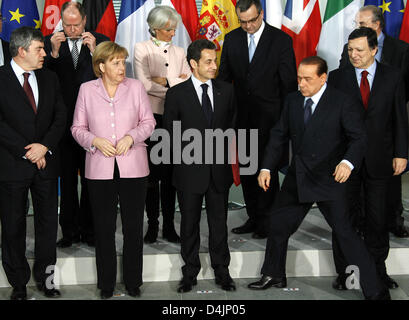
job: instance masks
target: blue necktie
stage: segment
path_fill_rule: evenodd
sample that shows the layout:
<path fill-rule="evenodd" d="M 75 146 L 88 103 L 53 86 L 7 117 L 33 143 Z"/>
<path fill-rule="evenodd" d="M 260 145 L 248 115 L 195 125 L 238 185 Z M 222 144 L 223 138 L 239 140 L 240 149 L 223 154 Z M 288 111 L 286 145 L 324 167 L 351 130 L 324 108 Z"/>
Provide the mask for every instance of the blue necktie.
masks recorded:
<path fill-rule="evenodd" d="M 304 109 L 304 125 L 308 125 L 307 124 L 312 114 L 312 110 L 313 100 L 310 98 L 308 98 L 305 104 Z"/>
<path fill-rule="evenodd" d="M 205 114 L 208 121 L 209 126 L 213 125 L 212 124 L 213 110 L 211 104 L 211 102 L 209 96 L 207 92 L 208 87 L 209 86 L 205 83 L 201 85 L 202 89 L 202 106 Z"/>
<path fill-rule="evenodd" d="M 251 62 L 255 52 L 256 48 L 256 46 L 254 38 L 254 34 L 250 34 L 250 42 L 248 50 L 249 50 L 249 62 Z"/>

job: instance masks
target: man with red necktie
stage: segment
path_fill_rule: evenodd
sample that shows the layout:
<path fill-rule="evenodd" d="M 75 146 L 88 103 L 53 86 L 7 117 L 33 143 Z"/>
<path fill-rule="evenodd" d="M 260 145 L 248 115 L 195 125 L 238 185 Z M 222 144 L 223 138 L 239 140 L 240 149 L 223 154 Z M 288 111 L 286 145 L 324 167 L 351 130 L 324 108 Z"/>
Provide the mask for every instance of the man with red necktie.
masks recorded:
<path fill-rule="evenodd" d="M 397 283 L 387 275 L 385 263 L 389 250 L 389 240 L 386 205 L 386 193 L 389 179 L 393 176 L 401 174 L 406 167 L 408 154 L 408 129 L 404 85 L 399 69 L 386 65 L 375 60 L 377 49 L 377 34 L 373 29 L 366 27 L 361 27 L 350 34 L 348 41 L 348 53 L 351 64 L 336 70 L 330 73 L 328 83 L 355 98 L 361 104 L 368 138 L 367 148 L 361 168 L 352 174 L 348 184 L 349 194 L 350 216 L 360 205 L 360 191 L 363 186 L 364 193 L 364 207 L 365 213 L 364 234 L 365 242 L 376 263 L 378 273 L 388 288 L 393 289 L 398 287 Z M 334 259 L 338 276 L 333 285 L 334 289 L 345 290 L 347 274 L 345 272 L 347 265 L 343 254 L 340 249 L 338 241 L 333 234 Z M 356 218 L 351 216 L 352 221 Z"/>

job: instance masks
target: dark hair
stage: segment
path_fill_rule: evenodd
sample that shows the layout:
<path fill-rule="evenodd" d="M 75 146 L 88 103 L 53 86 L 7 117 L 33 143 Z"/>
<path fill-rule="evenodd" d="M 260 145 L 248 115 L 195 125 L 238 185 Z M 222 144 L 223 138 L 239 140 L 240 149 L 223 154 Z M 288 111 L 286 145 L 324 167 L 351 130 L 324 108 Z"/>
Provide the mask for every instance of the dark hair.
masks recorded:
<path fill-rule="evenodd" d="M 317 75 L 320 76 L 325 73 L 326 75 L 328 72 L 328 68 L 326 60 L 318 56 L 311 56 L 303 59 L 300 63 L 300 65 L 316 65 L 317 67 Z"/>
<path fill-rule="evenodd" d="M 239 10 L 241 11 L 239 12 L 244 12 L 248 10 L 253 4 L 255 5 L 258 13 L 260 13 L 262 9 L 262 6 L 260 0 L 238 0 L 236 4 L 236 11 Z"/>
<path fill-rule="evenodd" d="M 61 20 L 63 16 L 63 13 L 68 7 L 73 6 L 77 8 L 83 20 L 85 18 L 86 14 L 85 9 L 82 4 L 76 1 L 68 1 L 64 3 L 61 8 Z"/>
<path fill-rule="evenodd" d="M 382 9 L 374 5 L 367 5 L 362 7 L 358 10 L 360 11 L 358 12 L 369 11 L 371 12 L 373 16 L 372 18 L 372 22 L 376 22 L 379 21 L 380 23 L 380 28 L 383 30 L 385 26 L 385 22 L 384 17 L 382 11 Z"/>
<path fill-rule="evenodd" d="M 29 48 L 33 40 L 36 41 L 44 42 L 44 37 L 40 30 L 33 27 L 23 26 L 12 31 L 10 38 L 9 49 L 10 53 L 12 57 L 16 57 L 18 54 L 18 50 L 21 46 L 26 52 Z"/>
<path fill-rule="evenodd" d="M 374 49 L 378 46 L 377 35 L 375 31 L 371 28 L 365 27 L 361 27 L 352 31 L 348 38 L 348 41 L 351 40 L 363 37 L 367 37 L 368 45 L 370 49 Z"/>
<path fill-rule="evenodd" d="M 190 60 L 192 59 L 196 61 L 198 63 L 201 57 L 201 52 L 205 49 L 216 50 L 216 45 L 212 42 L 206 39 L 200 39 L 191 43 L 187 49 L 187 60 L 190 66 Z"/>

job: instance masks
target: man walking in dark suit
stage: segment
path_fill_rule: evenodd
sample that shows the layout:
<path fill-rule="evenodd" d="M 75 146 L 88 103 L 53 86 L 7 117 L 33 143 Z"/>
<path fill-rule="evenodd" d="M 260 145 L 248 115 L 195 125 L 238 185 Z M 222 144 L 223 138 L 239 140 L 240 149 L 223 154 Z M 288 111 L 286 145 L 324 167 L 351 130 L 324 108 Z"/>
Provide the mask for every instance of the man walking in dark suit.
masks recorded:
<path fill-rule="evenodd" d="M 96 78 L 92 68 L 92 54 L 97 44 L 110 40 L 106 36 L 93 32 L 85 32 L 86 19 L 85 10 L 79 2 L 69 1 L 62 5 L 61 12 L 63 31 L 45 37 L 45 50 L 47 54 L 45 66 L 57 73 L 63 91 L 63 96 L 67 111 L 67 123 L 65 133 L 60 145 L 61 151 L 61 178 L 60 183 L 61 189 L 60 212 L 59 220 L 63 237 L 58 241 L 57 246 L 62 248 L 69 247 L 74 243 L 81 241 L 94 247 L 94 234 L 91 210 L 84 176 L 85 152 L 74 140 L 70 131 L 78 92 L 81 84 Z M 81 177 L 81 194 L 78 198 L 78 172 Z"/>
<path fill-rule="evenodd" d="M 0 66 L 2 66 L 10 61 L 11 57 L 10 58 L 9 48 L 9 44 L 8 42 L 1 39 L 0 40 Z M 0 12 L 0 32 L 1 34 L 2 30 L 3 17 Z"/>
<path fill-rule="evenodd" d="M 26 204 L 29 190 L 31 192 L 34 211 L 35 243 L 35 258 L 33 273 L 38 288 L 48 297 L 59 297 L 60 293 L 52 284 L 53 273 L 56 262 L 56 243 L 58 224 L 58 204 L 57 187 L 58 165 L 58 144 L 65 130 L 66 113 L 61 94 L 58 79 L 54 73 L 42 68 L 45 55 L 42 32 L 30 27 L 23 27 L 13 31 L 10 40 L 10 52 L 13 58 L 10 62 L 0 68 L 0 140 L 0 214 L 2 230 L 2 262 L 7 278 L 13 289 L 11 300 L 26 300 L 26 285 L 30 278 L 30 268 L 25 256 L 26 246 Z"/>
<path fill-rule="evenodd" d="M 269 25 L 263 21 L 263 10 L 259 0 L 237 0 L 236 11 L 241 27 L 234 30 L 226 35 L 223 45 L 218 79 L 233 82 L 238 103 L 238 129 L 258 129 L 258 159 L 261 160 L 264 148 L 267 142 L 270 130 L 279 119 L 285 96 L 289 93 L 297 90 L 295 58 L 291 38 L 282 31 Z M 233 233 L 239 234 L 253 232 L 253 238 L 266 238 L 268 231 L 268 214 L 275 196 L 279 189 L 278 168 L 271 172 L 271 186 L 267 192 L 262 192 L 257 183 L 257 174 L 240 176 L 247 213 L 249 218 L 245 224 L 232 230 Z M 247 152 L 250 150 L 248 141 L 246 146 Z"/>
<path fill-rule="evenodd" d="M 368 249 L 375 260 L 378 273 L 387 287 L 391 289 L 399 287 L 397 283 L 387 275 L 385 263 L 389 250 L 389 237 L 387 225 L 386 197 L 388 182 L 392 176 L 401 174 L 406 167 L 408 154 L 408 134 L 407 113 L 405 103 L 404 84 L 399 70 L 376 61 L 375 57 L 377 50 L 377 34 L 372 28 L 362 27 L 350 33 L 348 41 L 348 53 L 351 65 L 332 71 L 329 76 L 329 83 L 355 100 L 357 108 L 363 111 L 366 131 L 368 138 L 366 150 L 361 168 L 354 171 L 348 183 L 348 188 L 351 222 L 361 203 L 360 194 L 362 187 L 363 191 L 364 205 L 365 210 L 364 237 Z M 344 257 L 343 240 L 334 235 L 333 240 L 334 258 L 337 272 L 339 275 L 333 285 L 336 289 L 345 290 L 346 269 L 347 263 Z"/>
<path fill-rule="evenodd" d="M 181 212 L 181 254 L 185 264 L 182 268 L 183 277 L 177 292 L 189 292 L 197 282 L 196 278 L 201 268 L 199 257 L 200 237 L 199 227 L 203 198 L 206 200 L 206 208 L 209 231 L 209 250 L 211 265 L 214 270 L 216 282 L 224 290 L 229 291 L 237 289 L 230 275 L 228 268 L 230 260 L 227 231 L 228 191 L 233 181 L 231 166 L 228 162 L 228 154 L 229 146 L 223 144 L 222 148 L 213 148 L 213 156 L 209 158 L 208 150 L 209 142 L 205 137 L 205 133 L 215 130 L 224 132 L 229 129 L 234 132 L 236 116 L 236 109 L 235 98 L 232 85 L 218 80 L 214 80 L 217 71 L 216 48 L 212 42 L 203 39 L 193 42 L 187 49 L 187 59 L 193 71 L 192 77 L 188 80 L 169 89 L 166 96 L 163 121 L 165 129 L 174 136 L 173 126 L 179 122 L 182 134 L 188 129 L 197 131 L 201 141 L 199 148 L 201 152 L 198 162 L 189 163 L 184 158 L 179 164 L 173 158 L 173 184 L 177 191 L 178 200 Z M 224 157 L 222 162 L 216 161 L 219 157 L 221 149 Z M 188 145 L 189 141 L 182 141 L 182 151 Z"/>
<path fill-rule="evenodd" d="M 315 201 L 335 234 L 340 238 L 340 242 L 350 264 L 358 267 L 364 294 L 367 299 L 390 299 L 389 293 L 377 275 L 375 265 L 363 242 L 354 231 L 347 217 L 347 204 L 345 190 L 345 183 L 352 172 L 358 169 L 364 153 L 366 142 L 366 137 L 362 119 L 362 114 L 351 98 L 326 84 L 327 66 L 326 61 L 318 57 L 308 57 L 301 62 L 298 71 L 298 80 L 300 91 L 288 95 L 280 120 L 272 130 L 266 147 L 261 170 L 258 179 L 260 187 L 267 191 L 271 181 L 271 172 L 278 165 L 283 147 L 291 139 L 293 154 L 291 164 L 277 197 L 271 214 L 270 231 L 267 243 L 264 263 L 261 272 L 263 276 L 259 281 L 249 284 L 250 289 L 266 289 L 272 286 L 281 288 L 287 285 L 285 273 L 288 238 L 296 231 Z"/>
<path fill-rule="evenodd" d="M 385 24 L 382 9 L 373 5 L 368 5 L 361 8 L 358 13 L 356 19 L 357 26 L 362 27 L 368 27 L 376 31 L 378 43 L 378 50 L 375 56 L 377 61 L 400 69 L 403 78 L 405 82 L 406 104 L 409 100 L 409 44 L 401 40 L 393 38 L 383 32 Z M 409 234 L 404 225 L 402 198 L 402 187 L 401 174 L 392 176 L 388 185 L 386 202 L 388 222 L 388 229 L 397 237 L 403 238 L 409 236 Z M 344 48 L 340 62 L 340 68 L 350 65 L 347 43 Z M 361 210 L 357 215 L 357 225 L 358 229 L 360 229 L 364 219 Z"/>

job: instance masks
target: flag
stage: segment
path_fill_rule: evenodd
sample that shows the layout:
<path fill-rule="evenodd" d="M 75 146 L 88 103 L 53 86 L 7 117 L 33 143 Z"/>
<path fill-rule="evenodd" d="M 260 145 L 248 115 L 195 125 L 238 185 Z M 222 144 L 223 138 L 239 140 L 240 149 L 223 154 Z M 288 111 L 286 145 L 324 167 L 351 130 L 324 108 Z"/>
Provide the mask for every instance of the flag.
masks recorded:
<path fill-rule="evenodd" d="M 46 0 L 45 2 L 42 21 L 41 30 L 44 36 L 48 35 L 56 31 L 62 30 L 61 15 L 60 11 L 62 6 L 67 0 Z"/>
<path fill-rule="evenodd" d="M 382 12 L 384 16 L 385 22 L 385 26 L 384 30 L 386 34 L 390 36 L 395 38 L 399 38 L 399 34 L 401 27 L 404 11 L 403 0 L 387 0 L 389 1 L 381 0 L 365 0 L 365 5 L 373 5 L 377 6 L 382 9 Z"/>
<path fill-rule="evenodd" d="M 214 42 L 217 48 L 217 54 L 218 64 L 219 64 L 224 37 L 229 32 L 239 27 L 238 19 L 235 10 L 236 0 L 203 0 L 202 4 L 197 33 L 197 39 L 207 39 Z"/>
<path fill-rule="evenodd" d="M 316 55 L 316 49 L 319 39 L 322 25 L 321 20 L 319 4 L 318 0 L 287 0 L 282 23 L 281 29 L 292 37 L 293 41 L 293 46 L 296 58 L 297 67 L 301 60 L 306 57 Z"/>
<path fill-rule="evenodd" d="M 267 23 L 277 28 L 281 29 L 282 23 L 283 11 L 282 4 L 282 0 L 261 0 L 262 5 L 264 13 L 264 18 Z"/>
<path fill-rule="evenodd" d="M 349 35 L 355 27 L 354 22 L 355 17 L 361 5 L 361 0 L 340 0 L 336 1 L 329 1 L 327 4 L 324 17 L 321 33 L 316 53 L 327 61 L 329 71 L 333 70 L 338 68 L 341 55 L 342 54 L 344 45 L 347 41 Z"/>
<path fill-rule="evenodd" d="M 162 0 L 161 4 L 169 6 L 173 8 L 181 15 L 182 19 L 181 23 L 178 26 L 175 35 L 172 40 L 174 44 L 185 49 L 185 52 L 191 42 L 195 39 L 196 35 L 196 31 L 198 24 L 198 18 L 197 9 L 196 5 L 195 0 Z"/>
<path fill-rule="evenodd" d="M 400 36 L 399 37 L 400 39 L 409 43 L 409 10 L 406 10 L 409 8 L 407 4 L 404 15 L 400 32 Z"/>
<path fill-rule="evenodd" d="M 36 0 L 3 0 L 1 4 L 1 10 L 2 16 L 6 19 L 3 23 L 2 32 L 0 35 L 0 38 L 6 41 L 10 41 L 10 36 L 13 30 L 23 26 L 31 26 L 37 29 L 41 29 L 41 24 L 37 7 Z"/>
<path fill-rule="evenodd" d="M 83 6 L 86 12 L 87 18 L 86 29 L 90 31 L 95 31 L 99 33 L 103 34 L 110 38 L 111 41 L 115 41 L 115 37 L 117 28 L 117 22 L 114 9 L 112 0 L 101 0 L 97 1 L 93 0 L 83 0 Z"/>
<path fill-rule="evenodd" d="M 122 0 L 115 42 L 124 47 L 128 50 L 129 54 L 126 65 L 127 65 L 127 71 L 126 73 L 128 77 L 133 77 L 133 60 L 134 56 L 133 52 L 135 43 L 145 41 L 150 39 L 149 28 L 146 20 L 149 13 L 155 6 L 154 0 Z"/>

